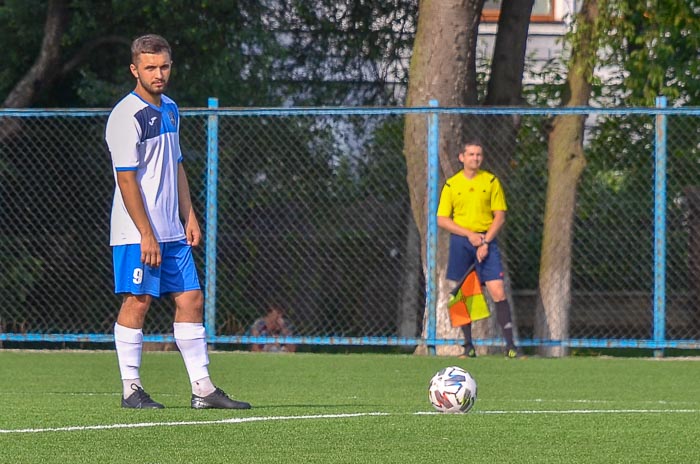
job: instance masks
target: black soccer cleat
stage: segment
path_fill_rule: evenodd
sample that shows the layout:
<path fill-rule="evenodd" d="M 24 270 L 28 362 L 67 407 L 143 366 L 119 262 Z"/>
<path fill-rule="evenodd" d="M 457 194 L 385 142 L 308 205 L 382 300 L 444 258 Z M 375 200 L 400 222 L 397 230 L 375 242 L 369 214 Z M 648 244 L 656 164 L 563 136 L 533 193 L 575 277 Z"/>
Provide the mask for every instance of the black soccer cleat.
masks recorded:
<path fill-rule="evenodd" d="M 463 354 L 458 357 L 460 358 L 476 358 L 477 356 L 475 349 L 475 347 L 471 344 L 467 345 L 465 345 L 465 349 Z"/>
<path fill-rule="evenodd" d="M 251 405 L 246 402 L 234 400 L 228 397 L 228 396 L 224 391 L 217 387 L 214 392 L 204 397 L 192 394 L 191 407 L 195 409 L 250 409 Z"/>
<path fill-rule="evenodd" d="M 122 408 L 147 409 L 163 409 L 165 406 L 157 402 L 152 399 L 149 394 L 145 392 L 143 388 L 132 383 L 131 387 L 134 392 L 126 399 L 122 398 L 121 405 Z"/>
<path fill-rule="evenodd" d="M 523 357 L 523 355 L 522 351 L 518 348 L 514 346 L 510 346 L 506 348 L 505 356 L 506 358 L 511 359 L 519 358 Z"/>

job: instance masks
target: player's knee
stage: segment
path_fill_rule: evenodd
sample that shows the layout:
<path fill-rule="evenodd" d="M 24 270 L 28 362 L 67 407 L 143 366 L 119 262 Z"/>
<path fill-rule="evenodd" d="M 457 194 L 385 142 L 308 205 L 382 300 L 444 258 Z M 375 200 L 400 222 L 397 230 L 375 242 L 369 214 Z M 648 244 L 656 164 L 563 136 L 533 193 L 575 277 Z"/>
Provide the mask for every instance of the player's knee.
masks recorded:
<path fill-rule="evenodd" d="M 152 298 L 150 295 L 129 295 L 124 298 L 122 304 L 122 311 L 127 311 L 133 313 L 145 314 L 149 309 Z"/>
<path fill-rule="evenodd" d="M 192 294 L 190 300 L 190 304 L 192 308 L 201 312 L 202 312 L 203 308 L 204 301 L 203 294 L 201 291 L 194 291 L 196 292 L 191 292 Z"/>
<path fill-rule="evenodd" d="M 486 285 L 490 295 L 494 303 L 506 300 L 505 287 L 504 289 L 503 281 L 499 280 L 492 281 L 486 282 Z"/>
<path fill-rule="evenodd" d="M 199 316 L 203 316 L 203 306 L 204 300 L 202 291 L 189 291 L 178 295 L 175 299 L 177 310 L 181 315 L 185 315 L 189 319 L 195 319 Z"/>

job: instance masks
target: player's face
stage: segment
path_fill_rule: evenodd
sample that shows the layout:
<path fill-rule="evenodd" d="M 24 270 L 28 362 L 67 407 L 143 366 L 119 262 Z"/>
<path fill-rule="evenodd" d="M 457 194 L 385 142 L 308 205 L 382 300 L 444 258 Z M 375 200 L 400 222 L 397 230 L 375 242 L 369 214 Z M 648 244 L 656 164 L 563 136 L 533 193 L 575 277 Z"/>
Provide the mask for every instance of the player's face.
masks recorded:
<path fill-rule="evenodd" d="M 269 331 L 275 332 L 280 330 L 282 326 L 282 317 L 281 313 L 273 309 L 268 316 L 267 323 Z"/>
<path fill-rule="evenodd" d="M 171 70 L 172 62 L 168 53 L 150 54 L 142 53 L 135 64 L 131 64 L 130 68 L 132 73 L 137 80 L 137 93 L 143 96 L 142 92 L 154 98 L 158 98 L 166 90 Z"/>
<path fill-rule="evenodd" d="M 464 151 L 460 155 L 460 160 L 463 164 L 465 169 L 473 171 L 479 169 L 482 163 L 483 159 L 483 150 L 481 146 L 475 145 L 468 145 L 464 147 Z"/>

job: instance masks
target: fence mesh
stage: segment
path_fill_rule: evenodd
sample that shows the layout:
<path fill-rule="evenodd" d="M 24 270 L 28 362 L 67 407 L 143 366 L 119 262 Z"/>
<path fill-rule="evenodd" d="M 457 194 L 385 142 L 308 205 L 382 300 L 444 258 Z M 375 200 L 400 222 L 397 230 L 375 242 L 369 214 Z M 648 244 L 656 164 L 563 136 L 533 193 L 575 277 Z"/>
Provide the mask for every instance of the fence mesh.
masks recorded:
<path fill-rule="evenodd" d="M 420 249 L 407 249 L 407 235 L 412 223 L 401 142 L 401 118 L 353 117 L 289 117 L 223 118 L 219 123 L 219 220 L 217 258 L 217 332 L 223 335 L 244 333 L 252 321 L 271 305 L 283 307 L 300 335 L 388 336 L 397 334 L 399 293 L 407 260 L 414 259 Z M 421 282 L 406 287 L 413 297 L 413 325 L 408 336 L 415 336 L 423 292 Z"/>
<path fill-rule="evenodd" d="M 299 336 L 420 336 L 425 298 L 419 234 L 412 218 L 403 152 L 403 114 L 284 114 L 218 117 L 218 213 L 216 334 L 241 336 L 271 304 L 284 307 Z M 0 115 L 0 287 L 5 299 L 0 305 L 0 333 L 110 333 L 120 302 L 114 294 L 109 239 L 109 217 L 114 185 L 110 159 L 103 139 L 107 111 L 88 114 L 69 111 L 18 116 Z M 574 227 L 571 339 L 650 339 L 653 333 L 654 243 L 654 114 L 643 114 L 600 114 L 587 120 L 586 143 L 587 165 L 578 187 Z M 667 206 L 666 339 L 700 339 L 700 311 L 697 306 L 700 281 L 700 117 L 674 114 L 668 117 Z M 547 115 L 522 114 L 514 153 L 507 155 L 507 166 L 489 166 L 489 153 L 484 167 L 503 174 L 509 206 L 507 227 L 502 241 L 512 285 L 519 337 L 533 338 L 547 175 Z M 207 117 L 183 111 L 181 141 L 195 206 L 205 230 L 207 165 Z M 167 299 L 151 308 L 145 331 L 170 334 L 173 311 Z M 498 121 L 484 118 L 483 138 Z M 195 252 L 200 271 L 204 270 L 204 250 Z M 494 140 L 488 150 L 509 150 Z"/>

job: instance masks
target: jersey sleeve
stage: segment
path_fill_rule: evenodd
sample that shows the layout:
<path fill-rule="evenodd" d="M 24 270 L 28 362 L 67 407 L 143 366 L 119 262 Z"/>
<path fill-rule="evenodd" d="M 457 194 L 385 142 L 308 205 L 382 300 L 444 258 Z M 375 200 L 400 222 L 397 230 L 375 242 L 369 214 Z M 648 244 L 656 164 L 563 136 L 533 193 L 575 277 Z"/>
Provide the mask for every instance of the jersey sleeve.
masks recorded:
<path fill-rule="evenodd" d="M 183 155 L 181 150 L 180 139 L 180 123 L 181 121 L 178 106 L 172 101 L 174 108 L 174 114 L 175 118 L 176 130 L 177 143 L 175 144 L 176 154 L 176 158 L 179 164 L 183 162 Z"/>
<path fill-rule="evenodd" d="M 507 207 L 505 195 L 504 191 L 500 182 L 498 178 L 495 178 L 493 187 L 491 193 L 491 211 L 507 211 Z"/>
<path fill-rule="evenodd" d="M 440 198 L 437 211 L 437 216 L 451 217 L 453 209 L 452 198 L 452 191 L 451 187 L 449 183 L 445 183 L 441 192 Z"/>
<path fill-rule="evenodd" d="M 140 127 L 135 117 L 130 115 L 119 112 L 111 115 L 107 123 L 105 136 L 114 166 L 117 171 L 135 169 L 139 166 L 140 158 L 139 150 L 140 142 Z"/>

